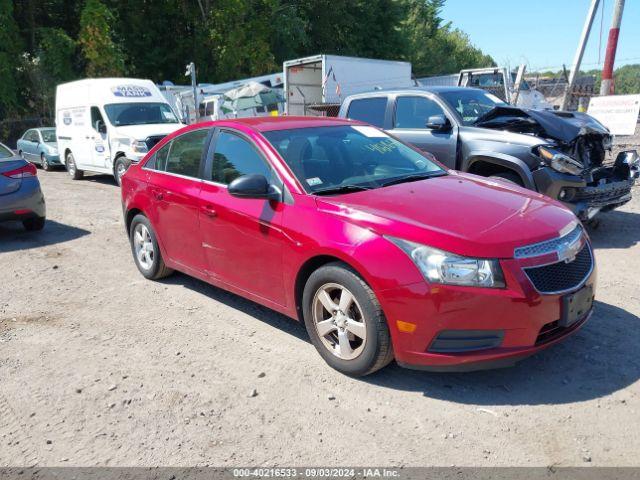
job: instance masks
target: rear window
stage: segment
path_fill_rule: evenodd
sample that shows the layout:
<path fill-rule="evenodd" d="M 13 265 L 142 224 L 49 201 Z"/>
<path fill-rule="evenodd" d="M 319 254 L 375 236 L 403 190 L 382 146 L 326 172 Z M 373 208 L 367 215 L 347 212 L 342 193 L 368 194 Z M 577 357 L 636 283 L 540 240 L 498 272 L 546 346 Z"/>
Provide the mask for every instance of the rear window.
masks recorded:
<path fill-rule="evenodd" d="M 0 158 L 7 158 L 13 156 L 13 153 L 8 148 L 1 144 L 0 145 Z"/>
<path fill-rule="evenodd" d="M 383 128 L 387 101 L 386 97 L 380 97 L 376 98 L 369 98 L 353 100 L 350 104 L 347 114 L 348 118 L 361 121 Z"/>

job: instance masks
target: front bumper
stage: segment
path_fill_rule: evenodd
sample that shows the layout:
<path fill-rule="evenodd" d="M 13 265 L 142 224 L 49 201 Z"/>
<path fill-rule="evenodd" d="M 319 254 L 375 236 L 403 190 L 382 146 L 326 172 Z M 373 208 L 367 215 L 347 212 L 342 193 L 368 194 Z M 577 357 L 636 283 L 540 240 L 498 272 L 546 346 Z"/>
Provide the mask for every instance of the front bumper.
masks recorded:
<path fill-rule="evenodd" d="M 586 287 L 596 290 L 596 271 L 595 264 L 585 280 L 572 291 L 559 294 L 542 294 L 537 291 L 524 272 L 522 260 L 510 259 L 501 261 L 507 284 L 506 289 L 496 289 L 437 285 L 424 282 L 379 292 L 378 296 L 388 321 L 392 336 L 396 360 L 401 366 L 436 371 L 466 371 L 507 366 L 561 341 L 582 327 L 592 314 L 591 310 L 586 312 L 574 323 L 567 327 L 559 327 L 562 311 L 563 296 Z M 442 332 L 486 332 L 485 338 L 497 342 L 484 348 L 475 348 L 465 351 L 434 351 L 435 341 L 442 337 Z M 413 330 L 405 328 L 408 323 L 414 325 Z"/>
<path fill-rule="evenodd" d="M 62 165 L 59 154 L 45 154 L 46 157 L 49 164 L 54 165 Z"/>
<path fill-rule="evenodd" d="M 598 212 L 611 210 L 620 207 L 631 200 L 631 190 L 636 180 L 640 175 L 640 167 L 637 163 L 631 167 L 625 166 L 617 159 L 614 166 L 601 167 L 594 170 L 584 177 L 560 173 L 548 167 L 539 168 L 533 172 L 534 181 L 539 192 L 564 203 L 581 220 L 591 220 Z M 621 152 L 619 156 L 634 152 Z"/>

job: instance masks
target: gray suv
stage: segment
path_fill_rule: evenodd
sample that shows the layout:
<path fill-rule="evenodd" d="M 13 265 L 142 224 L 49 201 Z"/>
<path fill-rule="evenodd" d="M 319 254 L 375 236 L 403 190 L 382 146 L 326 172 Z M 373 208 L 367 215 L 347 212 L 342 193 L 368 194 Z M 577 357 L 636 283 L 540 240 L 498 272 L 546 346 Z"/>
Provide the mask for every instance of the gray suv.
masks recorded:
<path fill-rule="evenodd" d="M 422 150 L 430 152 L 442 163 L 450 168 L 488 177 L 498 177 L 536 191 L 563 202 L 583 220 L 590 220 L 600 211 L 610 210 L 626 203 L 631 199 L 631 187 L 640 175 L 640 162 L 636 151 L 620 152 L 613 165 L 604 166 L 606 152 L 610 151 L 612 138 L 608 130 L 595 119 L 583 113 L 554 111 L 535 111 L 510 106 L 491 94 L 479 89 L 455 87 L 431 87 L 388 91 L 376 91 L 347 97 L 341 107 L 339 116 L 363 121 L 379 127 Z"/>

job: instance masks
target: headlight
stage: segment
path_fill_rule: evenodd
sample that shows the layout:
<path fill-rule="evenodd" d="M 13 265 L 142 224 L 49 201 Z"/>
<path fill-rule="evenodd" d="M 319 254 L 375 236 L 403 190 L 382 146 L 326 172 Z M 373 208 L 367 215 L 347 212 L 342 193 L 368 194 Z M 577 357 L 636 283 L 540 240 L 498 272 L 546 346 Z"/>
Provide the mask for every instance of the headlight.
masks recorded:
<path fill-rule="evenodd" d="M 386 238 L 408 254 L 428 282 L 454 285 L 499 288 L 505 287 L 504 275 L 497 259 L 479 259 L 461 256 L 420 244 L 388 236 Z"/>
<path fill-rule="evenodd" d="M 542 146 L 537 148 L 537 154 L 553 169 L 561 173 L 566 173 L 574 175 L 581 175 L 584 169 L 582 164 L 576 160 L 565 154 L 548 147 Z"/>
<path fill-rule="evenodd" d="M 131 147 L 134 152 L 139 153 L 147 153 L 148 149 L 146 143 L 142 141 L 135 140 L 131 142 Z"/>

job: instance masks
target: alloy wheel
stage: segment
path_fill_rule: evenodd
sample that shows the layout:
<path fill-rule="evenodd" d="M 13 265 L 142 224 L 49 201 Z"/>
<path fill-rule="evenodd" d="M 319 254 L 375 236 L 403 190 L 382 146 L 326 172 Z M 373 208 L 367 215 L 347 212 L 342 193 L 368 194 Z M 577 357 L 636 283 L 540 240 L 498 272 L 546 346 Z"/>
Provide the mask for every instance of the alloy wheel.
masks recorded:
<path fill-rule="evenodd" d="M 312 307 L 315 328 L 322 343 L 331 353 L 343 360 L 352 360 L 358 357 L 363 351 L 366 341 L 366 322 L 361 308 L 353 294 L 343 286 L 336 283 L 328 283 L 320 287 L 314 296 Z"/>
<path fill-rule="evenodd" d="M 146 270 L 150 270 L 152 268 L 154 260 L 154 248 L 150 233 L 148 229 L 144 224 L 141 223 L 135 226 L 133 240 L 136 259 L 141 267 Z"/>

